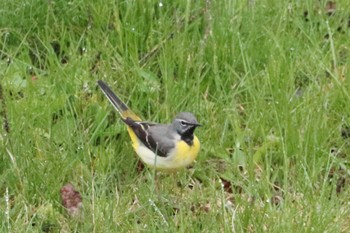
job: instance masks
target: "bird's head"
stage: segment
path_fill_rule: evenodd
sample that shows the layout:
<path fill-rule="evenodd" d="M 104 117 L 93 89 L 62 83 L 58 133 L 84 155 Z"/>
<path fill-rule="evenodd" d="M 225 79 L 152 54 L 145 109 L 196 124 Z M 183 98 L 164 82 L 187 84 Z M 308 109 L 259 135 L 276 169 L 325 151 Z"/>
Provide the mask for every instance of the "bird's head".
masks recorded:
<path fill-rule="evenodd" d="M 196 118 L 192 113 L 188 112 L 181 112 L 174 119 L 172 124 L 175 131 L 180 135 L 182 139 L 186 141 L 185 139 L 192 141 L 193 139 L 193 135 L 195 128 L 202 125 L 200 124 L 199 124 Z"/>

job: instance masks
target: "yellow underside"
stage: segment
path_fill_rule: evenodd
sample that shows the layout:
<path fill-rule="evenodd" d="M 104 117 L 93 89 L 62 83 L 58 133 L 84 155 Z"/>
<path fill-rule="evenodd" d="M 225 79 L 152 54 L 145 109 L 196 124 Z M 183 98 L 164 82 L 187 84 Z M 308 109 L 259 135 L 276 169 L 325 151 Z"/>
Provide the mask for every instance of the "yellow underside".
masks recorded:
<path fill-rule="evenodd" d="M 134 150 L 137 151 L 137 149 L 139 145 L 139 141 L 136 135 L 132 129 L 130 128 L 132 127 L 127 126 L 127 129 L 131 139 Z"/>
<path fill-rule="evenodd" d="M 146 163 L 149 167 L 154 167 L 158 170 L 169 171 L 173 171 L 181 168 L 186 167 L 192 163 L 196 158 L 199 152 L 200 148 L 200 143 L 197 137 L 194 135 L 193 145 L 189 146 L 185 141 L 179 141 L 176 146 L 174 153 L 171 157 L 164 159 L 161 157 L 157 157 L 155 164 Z M 140 144 L 139 140 L 136 135 L 130 127 L 127 127 L 132 143 L 134 150 L 137 152 L 139 148 Z M 163 164 L 157 164 L 157 160 L 159 160 L 162 159 Z M 138 156 L 142 159 L 142 155 Z"/>
<path fill-rule="evenodd" d="M 197 137 L 195 135 L 194 137 L 193 144 L 194 145 L 190 146 L 184 141 L 179 141 L 176 146 L 176 155 L 172 161 L 175 167 L 178 165 L 181 167 L 183 167 L 187 166 L 195 160 L 199 152 L 200 148 L 200 143 Z M 183 166 L 180 165 L 183 164 Z"/>

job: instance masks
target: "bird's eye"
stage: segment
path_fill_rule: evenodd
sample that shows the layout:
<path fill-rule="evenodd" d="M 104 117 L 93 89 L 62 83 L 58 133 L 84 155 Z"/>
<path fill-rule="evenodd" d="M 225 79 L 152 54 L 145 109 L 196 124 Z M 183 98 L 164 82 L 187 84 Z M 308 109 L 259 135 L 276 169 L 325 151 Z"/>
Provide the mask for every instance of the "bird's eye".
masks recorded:
<path fill-rule="evenodd" d="M 180 121 L 180 122 L 182 126 L 186 126 L 188 124 L 184 121 Z"/>

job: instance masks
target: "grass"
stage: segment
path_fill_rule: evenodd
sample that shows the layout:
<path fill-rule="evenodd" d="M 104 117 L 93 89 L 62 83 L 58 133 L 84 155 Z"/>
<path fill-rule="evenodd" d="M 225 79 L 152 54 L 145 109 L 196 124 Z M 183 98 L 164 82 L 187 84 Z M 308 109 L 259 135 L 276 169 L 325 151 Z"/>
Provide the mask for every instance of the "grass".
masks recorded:
<path fill-rule="evenodd" d="M 349 2 L 344 0 L 337 2 L 335 15 L 326 15 L 326 1 L 287 2 L 279 1 L 146 1 L 141 3 L 136 1 L 29 1 L 25 2 L 4 0 L 2 4 L 0 19 L 0 46 L 1 122 L 3 126 L 0 136 L 0 206 L 1 232 L 270 232 L 349 232 L 349 171 L 348 167 L 350 110 L 347 105 L 350 99 L 349 74 Z M 154 171 L 147 169 L 139 172 L 137 159 L 131 147 L 125 127 L 95 84 L 98 79 L 106 81 L 137 114 L 150 121 L 170 122 L 178 111 L 193 111 L 202 125 L 196 132 L 202 143 L 200 155 L 192 168 L 169 174 L 159 174 L 157 190 L 154 183 Z M 81 194 L 83 207 L 78 217 L 71 217 L 61 204 L 60 189 L 67 183 L 72 183 Z"/>

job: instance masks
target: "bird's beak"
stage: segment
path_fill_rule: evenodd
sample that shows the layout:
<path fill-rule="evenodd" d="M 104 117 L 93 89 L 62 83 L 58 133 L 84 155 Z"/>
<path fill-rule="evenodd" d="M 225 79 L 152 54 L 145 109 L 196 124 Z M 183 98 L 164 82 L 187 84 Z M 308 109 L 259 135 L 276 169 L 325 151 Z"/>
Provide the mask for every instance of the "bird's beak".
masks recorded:
<path fill-rule="evenodd" d="M 196 127 L 201 127 L 202 125 L 203 124 L 195 123 L 192 125 Z"/>

